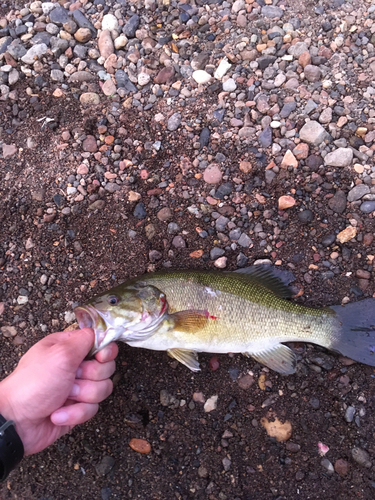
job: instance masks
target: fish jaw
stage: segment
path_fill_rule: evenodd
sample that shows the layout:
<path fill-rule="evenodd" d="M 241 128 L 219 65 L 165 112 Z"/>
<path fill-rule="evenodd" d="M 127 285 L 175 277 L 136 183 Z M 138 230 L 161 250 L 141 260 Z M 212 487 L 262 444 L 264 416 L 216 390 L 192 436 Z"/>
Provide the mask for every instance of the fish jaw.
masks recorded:
<path fill-rule="evenodd" d="M 90 351 L 87 357 L 93 357 L 98 352 L 111 342 L 119 339 L 124 332 L 124 328 L 118 325 L 115 327 L 108 325 L 102 315 L 93 307 L 89 305 L 76 307 L 74 310 L 78 324 L 81 329 L 86 328 L 93 328 L 95 335 L 95 342 L 93 347 Z"/>

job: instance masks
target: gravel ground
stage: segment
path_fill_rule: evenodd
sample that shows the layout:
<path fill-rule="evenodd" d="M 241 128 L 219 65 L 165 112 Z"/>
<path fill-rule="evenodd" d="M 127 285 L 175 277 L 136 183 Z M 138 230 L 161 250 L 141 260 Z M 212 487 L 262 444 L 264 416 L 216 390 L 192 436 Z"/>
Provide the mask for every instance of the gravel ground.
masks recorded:
<path fill-rule="evenodd" d="M 73 306 L 130 277 L 161 268 L 213 268 L 232 270 L 261 260 L 294 272 L 300 303 L 318 307 L 374 297 L 375 169 L 373 158 L 375 147 L 375 1 L 321 0 L 305 4 L 296 0 L 247 0 L 137 1 L 23 2 L 15 0 L 0 5 L 0 309 L 1 375 L 6 377 L 24 351 L 49 332 L 62 330 L 74 321 Z M 208 499 L 212 500 L 367 499 L 375 496 L 375 371 L 314 346 L 294 345 L 299 358 L 297 374 L 284 378 L 239 355 L 201 356 L 202 371 L 195 375 L 162 353 L 120 347 L 113 395 L 102 405 L 98 416 L 35 457 L 26 458 L 1 489 L 1 499 Z M 276 419 L 285 435 L 282 442 L 271 436 L 267 423 Z"/>

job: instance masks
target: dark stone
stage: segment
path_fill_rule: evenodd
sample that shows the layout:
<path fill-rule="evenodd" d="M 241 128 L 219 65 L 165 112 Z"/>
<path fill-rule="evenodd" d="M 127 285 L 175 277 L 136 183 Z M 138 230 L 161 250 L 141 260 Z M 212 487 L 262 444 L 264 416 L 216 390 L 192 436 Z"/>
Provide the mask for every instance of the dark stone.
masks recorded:
<path fill-rule="evenodd" d="M 340 214 L 344 212 L 346 208 L 347 198 L 346 194 L 342 191 L 338 190 L 335 194 L 330 200 L 329 198 L 328 204 L 329 208 L 335 212 L 336 213 L 340 213 Z"/>
<path fill-rule="evenodd" d="M 328 247 L 334 243 L 336 239 L 336 235 L 332 234 L 328 234 L 330 235 L 326 235 L 322 240 L 321 243 L 324 247 Z"/>
<path fill-rule="evenodd" d="M 19 39 L 16 44 L 15 41 L 13 44 L 8 47 L 7 52 L 16 60 L 18 60 L 22 58 L 27 52 L 27 51 L 24 46 L 20 43 Z"/>
<path fill-rule="evenodd" d="M 225 115 L 225 109 L 217 109 L 219 110 L 215 110 L 213 113 L 214 118 L 220 123 L 222 122 Z"/>
<path fill-rule="evenodd" d="M 224 199 L 224 196 L 229 196 L 227 195 L 231 194 L 233 188 L 232 183 L 228 182 L 219 186 L 215 193 L 215 198 L 222 200 Z"/>
<path fill-rule="evenodd" d="M 199 140 L 201 148 L 202 148 L 208 145 L 209 144 L 210 134 L 210 130 L 206 127 L 202 129 Z"/>
<path fill-rule="evenodd" d="M 136 206 L 133 213 L 135 217 L 139 219 L 143 219 L 145 218 L 147 214 L 144 203 L 143 202 L 139 202 Z"/>
<path fill-rule="evenodd" d="M 363 213 L 370 213 L 374 211 L 375 211 L 375 201 L 366 201 L 361 204 L 360 209 Z"/>
<path fill-rule="evenodd" d="M 26 33 L 28 32 L 28 30 L 27 26 L 23 25 L 20 25 L 15 28 L 15 33 L 17 36 L 21 36 Z"/>
<path fill-rule="evenodd" d="M 241 251 L 237 257 L 236 261 L 237 265 L 237 266 L 241 268 L 246 266 L 248 261 L 248 259 Z"/>
<path fill-rule="evenodd" d="M 283 107 L 280 112 L 280 117 L 282 118 L 286 118 L 296 109 L 297 105 L 298 104 L 294 101 L 286 103 L 285 103 Z"/>
<path fill-rule="evenodd" d="M 314 215 L 312 211 L 310 210 L 305 210 L 303 211 L 298 213 L 298 218 L 303 224 L 307 224 L 313 221 L 314 217 Z"/>
<path fill-rule="evenodd" d="M 48 33 L 44 31 L 45 32 L 38 32 L 30 41 L 32 45 L 35 45 L 43 43 L 47 45 L 48 46 L 50 46 L 52 36 Z"/>
<path fill-rule="evenodd" d="M 265 55 L 267 56 L 262 56 L 257 60 L 259 68 L 262 70 L 263 70 L 275 62 L 276 58 L 275 56 Z"/>
<path fill-rule="evenodd" d="M 306 165 L 312 170 L 314 171 L 318 169 L 318 167 L 322 165 L 323 164 L 323 160 L 321 156 L 317 155 L 310 155 L 305 161 Z"/>
<path fill-rule="evenodd" d="M 332 28 L 332 24 L 328 21 L 324 21 L 322 24 L 322 29 L 326 32 L 330 31 Z"/>
<path fill-rule="evenodd" d="M 59 57 L 69 46 L 69 42 L 66 40 L 59 38 L 55 37 L 51 37 L 50 41 L 51 45 L 51 50 L 55 56 L 55 57 Z"/>
<path fill-rule="evenodd" d="M 49 13 L 50 22 L 56 24 L 57 26 L 61 26 L 65 23 L 69 21 L 69 17 L 68 12 L 65 8 L 61 7 L 58 7 L 54 9 Z"/>
<path fill-rule="evenodd" d="M 102 500 L 110 500 L 111 496 L 112 496 L 112 492 L 111 488 L 107 486 L 108 487 L 103 487 L 100 492 Z"/>
<path fill-rule="evenodd" d="M 12 42 L 13 41 L 12 37 L 8 36 L 3 38 L 2 39 L 0 43 L 0 54 L 1 54 L 5 53 L 7 49 Z"/>
<path fill-rule="evenodd" d="M 104 456 L 100 463 L 95 466 L 96 471 L 99 476 L 104 476 L 108 474 L 111 471 L 115 464 L 115 461 L 113 457 L 109 456 L 105 455 L 107 456 Z"/>
<path fill-rule="evenodd" d="M 258 140 L 261 146 L 261 147 L 265 148 L 269 147 L 272 143 L 272 128 L 269 126 L 265 128 L 258 137 Z"/>
<path fill-rule="evenodd" d="M 220 257 L 224 255 L 225 253 L 226 252 L 222 249 L 217 247 L 213 247 L 210 252 L 210 256 L 211 260 L 215 260 Z"/>
<path fill-rule="evenodd" d="M 140 19 L 138 15 L 134 14 L 128 21 L 125 25 L 123 29 L 123 33 L 129 38 L 134 38 L 135 36 L 136 31 L 138 28 L 140 23 Z"/>
<path fill-rule="evenodd" d="M 129 92 L 137 92 L 137 88 L 129 79 L 128 75 L 122 69 L 116 71 L 115 76 L 116 83 L 118 87 L 120 87 L 124 88 Z"/>
<path fill-rule="evenodd" d="M 53 200 L 57 207 L 60 208 L 64 205 L 65 201 L 65 198 L 60 194 L 58 193 L 53 196 Z"/>
<path fill-rule="evenodd" d="M 74 10 L 73 13 L 73 18 L 74 20 L 80 28 L 89 28 L 94 38 L 95 36 L 95 39 L 97 35 L 97 31 L 96 29 L 93 25 L 85 16 L 82 12 L 78 10 Z"/>

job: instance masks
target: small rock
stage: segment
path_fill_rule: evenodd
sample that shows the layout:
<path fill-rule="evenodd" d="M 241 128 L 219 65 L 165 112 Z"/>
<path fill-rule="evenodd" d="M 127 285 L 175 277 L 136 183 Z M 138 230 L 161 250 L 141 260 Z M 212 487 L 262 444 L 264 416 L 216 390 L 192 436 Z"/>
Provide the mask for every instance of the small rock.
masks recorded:
<path fill-rule="evenodd" d="M 310 82 L 315 82 L 319 81 L 322 77 L 322 73 L 321 69 L 317 66 L 312 65 L 308 64 L 304 69 L 304 74 L 306 79 Z"/>
<path fill-rule="evenodd" d="M 134 38 L 135 36 L 136 30 L 138 29 L 140 22 L 140 17 L 136 14 L 130 18 L 126 24 L 123 29 L 123 33 L 129 38 Z"/>
<path fill-rule="evenodd" d="M 203 70 L 197 70 L 193 72 L 192 77 L 197 83 L 202 85 L 209 82 L 211 79 L 212 78 L 210 74 Z"/>
<path fill-rule="evenodd" d="M 231 466 L 231 461 L 228 457 L 224 457 L 222 461 L 223 466 L 225 471 L 229 471 Z"/>
<path fill-rule="evenodd" d="M 173 214 L 170 208 L 166 207 L 164 208 L 162 208 L 157 214 L 157 218 L 161 221 L 167 221 L 167 220 L 172 218 L 173 216 Z"/>
<path fill-rule="evenodd" d="M 292 196 L 286 195 L 285 196 L 281 196 L 278 201 L 278 208 L 281 210 L 285 210 L 285 209 L 293 207 L 296 203 L 296 201 Z"/>
<path fill-rule="evenodd" d="M 254 383 L 254 379 L 251 375 L 247 374 L 246 375 L 242 375 L 238 380 L 238 384 L 241 389 L 246 390 L 250 388 L 253 384 Z"/>
<path fill-rule="evenodd" d="M 176 248 L 186 248 L 186 243 L 182 236 L 175 236 L 172 241 L 172 245 Z"/>
<path fill-rule="evenodd" d="M 23 57 L 21 57 L 22 62 L 29 65 L 34 64 L 36 60 L 46 53 L 48 49 L 47 45 L 45 43 L 41 43 L 31 47 Z"/>
<path fill-rule="evenodd" d="M 207 413 L 212 411 L 216 409 L 217 407 L 218 397 L 219 396 L 215 395 L 209 398 L 204 405 L 204 411 Z"/>
<path fill-rule="evenodd" d="M 0 329 L 2 335 L 7 338 L 15 337 L 17 335 L 17 331 L 15 327 L 11 326 L 2 326 Z"/>
<path fill-rule="evenodd" d="M 169 131 L 173 131 L 177 130 L 181 123 L 181 120 L 182 118 L 180 113 L 176 112 L 169 118 L 167 123 L 167 127 Z"/>
<path fill-rule="evenodd" d="M 3 153 L 3 157 L 4 159 L 12 157 L 13 155 L 17 153 L 17 148 L 15 145 L 11 145 L 3 144 L 2 149 Z"/>
<path fill-rule="evenodd" d="M 331 166 L 341 167 L 345 167 L 351 165 L 353 158 L 353 153 L 352 149 L 348 148 L 339 148 L 332 152 L 327 154 L 324 159 L 326 165 Z"/>
<path fill-rule="evenodd" d="M 311 120 L 306 123 L 300 130 L 299 134 L 301 141 L 317 146 L 321 144 L 325 139 L 327 137 L 327 133 L 320 123 L 316 121 Z"/>
<path fill-rule="evenodd" d="M 114 95 L 116 92 L 116 86 L 112 79 L 107 79 L 103 85 L 102 90 L 105 95 L 109 97 L 110 96 Z"/>
<path fill-rule="evenodd" d="M 140 202 L 136 205 L 136 206 L 133 213 L 134 216 L 139 219 L 143 219 L 145 218 L 147 214 L 144 203 Z"/>
<path fill-rule="evenodd" d="M 249 173 L 252 169 L 252 164 L 248 161 L 241 161 L 239 166 L 240 170 L 244 173 Z"/>
<path fill-rule="evenodd" d="M 203 404 L 204 404 L 206 400 L 205 399 L 204 394 L 201 392 L 196 392 L 194 393 L 193 394 L 193 401 Z"/>
<path fill-rule="evenodd" d="M 356 236 L 357 232 L 356 228 L 352 226 L 348 226 L 347 228 L 342 231 L 337 235 L 337 239 L 338 239 L 340 243 L 346 243 L 346 242 L 351 240 L 352 239 Z"/>
<path fill-rule="evenodd" d="M 111 471 L 115 464 L 115 460 L 110 456 L 104 456 L 101 462 L 95 466 L 96 473 L 100 476 L 104 476 L 108 474 Z"/>
<path fill-rule="evenodd" d="M 370 213 L 374 211 L 375 211 L 375 201 L 366 201 L 361 204 L 360 209 L 363 213 Z"/>
<path fill-rule="evenodd" d="M 272 143 L 273 138 L 272 131 L 272 127 L 268 126 L 259 134 L 258 139 L 259 142 L 262 148 L 268 148 Z"/>
<path fill-rule="evenodd" d="M 347 200 L 346 195 L 344 192 L 339 190 L 340 191 L 336 191 L 335 195 L 331 198 L 329 199 L 328 204 L 329 208 L 335 212 L 336 213 L 342 213 L 345 211 L 346 207 Z"/>
<path fill-rule="evenodd" d="M 351 202 L 359 200 L 365 195 L 370 193 L 370 188 L 365 184 L 358 184 L 349 191 L 348 196 L 348 201 Z"/>
<path fill-rule="evenodd" d="M 208 471 L 202 464 L 198 469 L 198 475 L 200 478 L 204 478 L 208 477 Z"/>
<path fill-rule="evenodd" d="M 356 413 L 356 409 L 354 407 L 350 406 L 348 407 L 347 408 L 345 413 L 345 417 L 344 417 L 346 422 L 350 423 L 353 421 L 355 413 Z"/>
<path fill-rule="evenodd" d="M 88 135 L 82 144 L 82 149 L 86 152 L 96 152 L 97 150 L 97 145 L 95 137 L 91 135 Z"/>
<path fill-rule="evenodd" d="M 361 466 L 366 468 L 370 468 L 372 467 L 372 463 L 371 463 L 369 454 L 364 450 L 360 448 L 356 447 L 354 447 L 351 451 L 352 456 L 353 460 Z"/>
<path fill-rule="evenodd" d="M 294 168 L 297 168 L 298 166 L 298 162 L 293 153 L 289 150 L 288 149 L 281 163 L 280 167 L 286 169 L 290 166 Z"/>
<path fill-rule="evenodd" d="M 94 210 L 101 210 L 103 209 L 105 205 L 105 201 L 103 200 L 97 200 L 95 201 L 89 205 L 88 209 L 93 211 Z"/>
<path fill-rule="evenodd" d="M 139 453 L 145 454 L 149 454 L 151 451 L 151 446 L 149 442 L 145 440 L 142 439 L 132 438 L 129 443 L 129 446 L 135 451 Z"/>
<path fill-rule="evenodd" d="M 99 37 L 98 43 L 98 47 L 101 55 L 104 59 L 106 59 L 111 55 L 114 53 L 114 47 L 110 31 L 109 30 L 105 30 L 103 31 L 102 31 Z"/>
<path fill-rule="evenodd" d="M 215 260 L 214 265 L 216 267 L 220 269 L 224 269 L 226 267 L 227 263 L 227 257 L 223 256 Z"/>
<path fill-rule="evenodd" d="M 91 31 L 87 28 L 79 28 L 74 35 L 74 37 L 77 41 L 81 43 L 85 43 L 92 39 L 92 35 Z"/>
<path fill-rule="evenodd" d="M 210 164 L 205 170 L 203 176 L 204 181 L 209 184 L 217 184 L 221 182 L 222 178 L 222 173 L 220 167 L 216 164 Z"/>
<path fill-rule="evenodd" d="M 342 477 L 344 477 L 348 474 L 349 470 L 349 463 L 345 460 L 343 459 L 339 459 L 335 461 L 334 468 L 337 474 L 338 474 Z"/>
<path fill-rule="evenodd" d="M 231 77 L 221 84 L 223 85 L 223 90 L 227 92 L 233 92 L 237 87 L 236 83 Z"/>
<path fill-rule="evenodd" d="M 119 27 L 118 20 L 113 14 L 107 14 L 103 16 L 102 25 L 102 30 L 117 31 Z"/>
<path fill-rule="evenodd" d="M 323 458 L 321 461 L 321 464 L 324 469 L 326 469 L 327 474 L 331 475 L 334 474 L 334 468 L 332 464 L 327 458 Z"/>
<path fill-rule="evenodd" d="M 298 213 L 298 218 L 302 224 L 308 224 L 312 222 L 314 218 L 314 215 L 312 211 L 310 210 L 303 210 L 303 211 Z"/>
<path fill-rule="evenodd" d="M 138 80 L 137 78 L 138 83 L 140 86 L 144 86 L 148 84 L 150 81 L 151 77 L 148 73 L 142 72 L 138 75 Z M 175 130 L 174 128 L 173 130 Z"/>
<path fill-rule="evenodd" d="M 245 248 L 251 247 L 249 246 L 252 245 L 252 241 L 250 237 L 245 233 L 242 233 L 237 243 L 242 247 Z"/>
<path fill-rule="evenodd" d="M 284 10 L 279 7 L 278 7 L 271 5 L 264 5 L 261 10 L 261 14 L 265 17 L 270 18 L 268 19 L 280 18 L 284 15 Z"/>
<path fill-rule="evenodd" d="M 167 66 L 159 71 L 159 72 L 154 79 L 154 83 L 160 84 L 164 84 L 171 80 L 175 73 L 175 70 L 173 66 Z"/>

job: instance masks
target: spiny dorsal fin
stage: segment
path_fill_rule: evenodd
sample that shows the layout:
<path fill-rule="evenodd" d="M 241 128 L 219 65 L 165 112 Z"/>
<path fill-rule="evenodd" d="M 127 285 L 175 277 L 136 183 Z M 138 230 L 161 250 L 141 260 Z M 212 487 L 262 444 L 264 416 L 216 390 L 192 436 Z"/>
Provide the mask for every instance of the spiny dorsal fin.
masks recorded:
<path fill-rule="evenodd" d="M 290 298 L 295 295 L 294 291 L 287 285 L 296 278 L 288 271 L 277 270 L 273 267 L 268 265 L 256 265 L 245 268 L 237 269 L 234 273 L 242 274 L 245 280 L 247 277 L 250 281 L 259 283 L 277 295 L 283 298 Z"/>
<path fill-rule="evenodd" d="M 195 372 L 200 371 L 197 353 L 193 351 L 183 349 L 179 349 L 175 348 L 176 349 L 172 349 L 166 350 L 170 356 L 186 366 L 191 370 Z"/>
<path fill-rule="evenodd" d="M 174 330 L 183 331 L 190 333 L 194 333 L 202 329 L 207 324 L 208 318 L 208 314 L 204 311 L 190 310 L 192 311 L 187 310 L 185 311 L 180 311 L 169 315 L 169 317 L 175 321 Z"/>
<path fill-rule="evenodd" d="M 276 346 L 254 353 L 250 352 L 245 354 L 252 357 L 257 361 L 263 364 L 269 368 L 279 373 L 287 375 L 295 373 L 297 360 L 295 355 L 293 351 L 285 345 L 281 344 L 277 344 Z"/>

